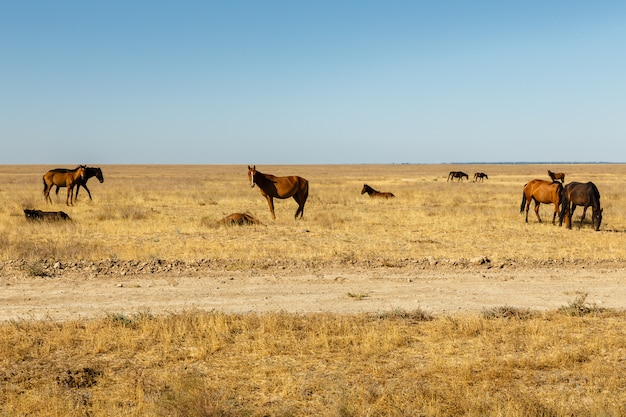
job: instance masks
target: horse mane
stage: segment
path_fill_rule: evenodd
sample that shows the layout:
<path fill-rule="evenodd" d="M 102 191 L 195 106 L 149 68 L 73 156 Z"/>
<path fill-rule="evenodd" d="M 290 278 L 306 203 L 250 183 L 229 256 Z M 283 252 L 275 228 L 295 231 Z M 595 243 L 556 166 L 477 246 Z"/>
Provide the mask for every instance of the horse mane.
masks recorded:
<path fill-rule="evenodd" d="M 364 188 L 368 193 L 370 192 L 379 193 L 379 191 L 378 191 L 372 187 L 367 184 L 364 184 Z"/>
<path fill-rule="evenodd" d="M 592 190 L 591 195 L 592 201 L 591 201 L 593 209 L 598 208 L 600 207 L 600 194 L 598 189 L 594 183 L 593 182 L 589 182 L 589 184 Z"/>

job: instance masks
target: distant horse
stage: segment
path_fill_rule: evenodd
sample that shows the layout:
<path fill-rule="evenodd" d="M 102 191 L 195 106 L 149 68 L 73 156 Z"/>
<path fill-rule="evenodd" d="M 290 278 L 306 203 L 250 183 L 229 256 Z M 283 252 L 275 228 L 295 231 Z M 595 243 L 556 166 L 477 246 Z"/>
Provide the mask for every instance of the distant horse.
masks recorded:
<path fill-rule="evenodd" d="M 448 181 L 457 177 L 458 181 L 461 181 L 464 176 L 468 181 L 469 179 L 469 175 L 461 171 L 451 171 L 448 176 Z"/>
<path fill-rule="evenodd" d="M 486 173 L 480 172 L 476 172 L 474 175 L 474 179 L 475 183 L 477 181 L 483 182 L 484 179 L 488 179 L 488 177 Z"/>
<path fill-rule="evenodd" d="M 67 220 L 71 220 L 69 216 L 65 212 L 61 211 L 52 212 L 30 209 L 24 209 L 25 218 L 29 220 L 50 221 Z"/>
<path fill-rule="evenodd" d="M 535 206 L 534 210 L 539 221 L 542 222 L 539 212 L 540 203 L 550 204 L 550 203 L 554 204 L 554 211 L 552 223 L 555 224 L 555 219 L 558 212 L 559 214 L 559 206 L 561 202 L 562 191 L 563 189 L 562 183 L 558 182 L 551 182 L 538 179 L 535 179 L 525 184 L 523 191 L 523 196 L 520 211 L 521 214 L 525 210 L 526 216 L 525 220 L 528 224 L 528 214 L 531 201 L 535 201 Z"/>
<path fill-rule="evenodd" d="M 85 172 L 86 168 L 85 165 L 81 165 L 72 170 L 64 169 L 56 169 L 48 171 L 43 177 L 44 190 L 43 191 L 46 201 L 53 203 L 49 195 L 53 185 L 64 187 L 67 187 L 68 191 L 67 192 L 66 205 L 73 205 L 73 188 L 79 179 L 84 181 L 85 177 Z"/>
<path fill-rule="evenodd" d="M 273 220 L 276 218 L 274 210 L 273 198 L 285 199 L 291 197 L 298 203 L 298 208 L 295 214 L 295 218 L 303 217 L 304 206 L 308 197 L 309 187 L 307 179 L 297 176 L 289 176 L 279 177 L 269 174 L 265 174 L 256 170 L 256 166 L 252 167 L 248 166 L 248 178 L 252 188 L 256 184 L 259 188 L 261 193 L 267 200 Z"/>
<path fill-rule="evenodd" d="M 548 169 L 548 174 L 554 183 L 556 181 L 560 181 L 563 183 L 565 178 L 565 174 L 563 173 L 555 173 L 549 170 Z"/>
<path fill-rule="evenodd" d="M 88 193 L 90 200 L 93 200 L 89 190 L 86 185 L 88 180 L 94 176 L 98 179 L 101 184 L 104 180 L 101 168 L 97 167 L 86 167 L 84 180 L 80 179 L 76 181 L 76 188 L 75 199 L 77 199 L 81 185 Z M 57 184 L 55 193 L 58 195 L 60 187 L 64 185 L 58 186 Z M 58 168 L 54 171 L 70 171 L 66 169 Z"/>
<path fill-rule="evenodd" d="M 600 206 L 600 194 L 594 183 L 590 182 L 584 183 L 572 182 L 563 187 L 563 198 L 559 224 L 561 225 L 565 217 L 566 221 L 566 227 L 571 229 L 571 220 L 576 207 L 583 206 L 583 212 L 580 223 L 581 228 L 585 217 L 587 208 L 590 206 L 592 207 L 592 223 L 595 231 L 599 231 L 602 220 L 602 216 L 603 210 Z"/>
<path fill-rule="evenodd" d="M 371 197 L 375 197 L 384 198 L 386 199 L 395 197 L 394 193 L 388 192 L 380 192 L 376 190 L 367 184 L 364 184 L 362 190 L 361 189 L 361 194 L 365 194 L 366 193 Z"/>

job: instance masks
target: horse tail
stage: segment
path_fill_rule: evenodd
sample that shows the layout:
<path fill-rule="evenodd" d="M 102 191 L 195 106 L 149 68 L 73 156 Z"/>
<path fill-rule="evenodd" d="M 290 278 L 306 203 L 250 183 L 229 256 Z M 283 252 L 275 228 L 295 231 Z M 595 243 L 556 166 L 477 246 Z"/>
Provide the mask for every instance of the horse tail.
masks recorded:
<path fill-rule="evenodd" d="M 524 187 L 522 198 L 522 202 L 520 208 L 520 213 L 523 213 L 525 208 L 526 202 L 527 202 L 526 195 L 525 191 L 526 187 L 528 184 L 525 184 Z"/>

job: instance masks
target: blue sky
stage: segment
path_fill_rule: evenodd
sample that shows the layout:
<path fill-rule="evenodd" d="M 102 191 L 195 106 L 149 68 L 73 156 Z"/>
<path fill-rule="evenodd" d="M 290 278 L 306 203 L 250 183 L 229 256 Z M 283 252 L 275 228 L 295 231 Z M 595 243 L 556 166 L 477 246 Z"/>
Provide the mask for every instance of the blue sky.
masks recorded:
<path fill-rule="evenodd" d="M 308 1 L 18 1 L 0 0 L 0 164 L 319 164 L 374 163 L 519 162 L 626 162 L 626 1 Z"/>

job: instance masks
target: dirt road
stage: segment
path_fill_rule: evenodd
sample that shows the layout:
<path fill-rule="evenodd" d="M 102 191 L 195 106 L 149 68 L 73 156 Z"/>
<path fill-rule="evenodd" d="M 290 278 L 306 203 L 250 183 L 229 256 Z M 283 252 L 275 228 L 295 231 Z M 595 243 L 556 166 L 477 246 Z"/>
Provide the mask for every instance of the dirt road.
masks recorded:
<path fill-rule="evenodd" d="M 507 268 L 487 268 L 478 266 L 469 268 L 429 268 L 405 266 L 388 268 L 336 267 L 305 269 L 272 269 L 240 271 L 197 269 L 136 274 L 131 273 L 96 275 L 82 271 L 69 270 L 57 275 L 34 276 L 14 274 L 4 269 L 0 274 L 0 320 L 23 319 L 44 319 L 61 320 L 98 317 L 111 313 L 131 314 L 143 310 L 155 314 L 197 309 L 230 312 L 257 312 L 280 311 L 299 313 L 318 312 L 352 313 L 365 312 L 381 312 L 399 309 L 410 311 L 418 308 L 435 315 L 479 312 L 485 309 L 504 306 L 529 308 L 535 310 L 550 310 L 566 305 L 581 294 L 587 294 L 587 302 L 601 307 L 623 309 L 626 305 L 626 267 L 604 265 L 587 267 L 575 266 L 538 266 Z"/>

